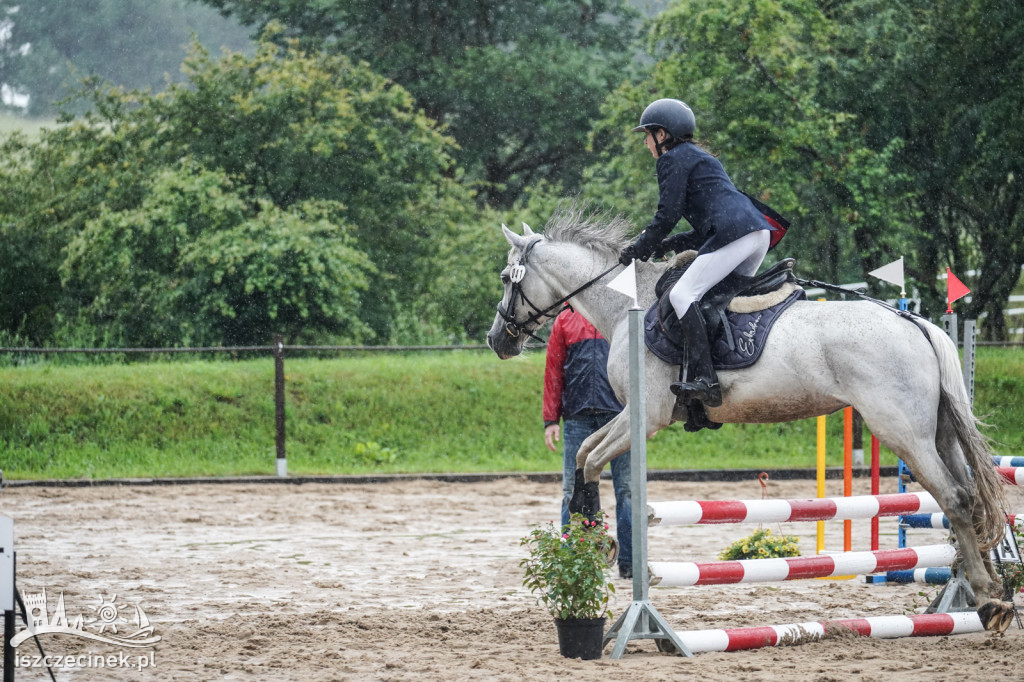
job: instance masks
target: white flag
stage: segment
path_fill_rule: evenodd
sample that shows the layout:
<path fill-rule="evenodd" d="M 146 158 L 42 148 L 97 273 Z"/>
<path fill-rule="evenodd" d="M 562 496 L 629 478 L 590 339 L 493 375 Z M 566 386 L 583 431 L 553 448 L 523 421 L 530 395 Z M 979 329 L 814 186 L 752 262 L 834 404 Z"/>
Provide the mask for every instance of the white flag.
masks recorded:
<path fill-rule="evenodd" d="M 637 297 L 637 291 L 635 265 L 635 261 L 633 261 L 623 271 L 607 284 L 608 287 L 623 294 L 633 300 L 633 308 L 638 308 Z"/>
<path fill-rule="evenodd" d="M 868 274 L 901 287 L 901 296 L 905 295 L 904 287 L 905 285 L 903 256 L 897 260 L 868 273 Z"/>

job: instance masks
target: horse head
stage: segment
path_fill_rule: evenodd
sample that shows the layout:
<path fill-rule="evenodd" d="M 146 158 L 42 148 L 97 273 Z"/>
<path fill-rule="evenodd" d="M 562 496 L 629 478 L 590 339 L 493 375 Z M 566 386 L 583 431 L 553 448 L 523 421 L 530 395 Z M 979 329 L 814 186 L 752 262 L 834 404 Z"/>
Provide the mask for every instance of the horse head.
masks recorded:
<path fill-rule="evenodd" d="M 548 320 L 554 318 L 560 310 L 561 302 L 551 305 L 559 297 L 530 266 L 530 256 L 535 247 L 544 241 L 544 237 L 535 234 L 527 224 L 523 223 L 523 236 L 518 235 L 502 224 L 502 230 L 511 248 L 506 266 L 500 274 L 504 289 L 493 324 L 487 335 L 488 346 L 503 360 L 520 354 L 527 339 L 534 336 L 534 332 Z"/>
<path fill-rule="evenodd" d="M 488 345 L 503 360 L 520 354 L 528 337 L 537 338 L 534 334 L 545 322 L 556 317 L 568 301 L 600 330 L 603 322 L 607 322 L 602 333 L 609 339 L 614 320 L 625 315 L 620 301 L 605 300 L 591 288 L 619 266 L 618 259 L 629 225 L 623 217 L 592 209 L 587 203 L 573 200 L 560 204 L 548 220 L 542 234 L 537 234 L 524 222 L 522 236 L 501 225 L 504 235 L 511 248 L 507 265 L 501 273 L 504 290 L 493 325 L 487 336 Z"/>

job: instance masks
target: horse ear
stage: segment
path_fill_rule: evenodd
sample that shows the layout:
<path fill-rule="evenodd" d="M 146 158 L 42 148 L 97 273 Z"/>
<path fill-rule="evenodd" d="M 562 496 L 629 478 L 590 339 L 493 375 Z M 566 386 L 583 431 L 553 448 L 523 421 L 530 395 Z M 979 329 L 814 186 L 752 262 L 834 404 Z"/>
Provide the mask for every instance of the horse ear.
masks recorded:
<path fill-rule="evenodd" d="M 502 224 L 502 229 L 506 239 L 511 246 L 522 251 L 527 242 L 527 237 L 518 235 L 511 231 L 506 225 Z"/>
<path fill-rule="evenodd" d="M 523 236 L 531 236 L 535 234 L 533 230 L 531 229 L 529 225 L 522 221 L 523 232 Z"/>

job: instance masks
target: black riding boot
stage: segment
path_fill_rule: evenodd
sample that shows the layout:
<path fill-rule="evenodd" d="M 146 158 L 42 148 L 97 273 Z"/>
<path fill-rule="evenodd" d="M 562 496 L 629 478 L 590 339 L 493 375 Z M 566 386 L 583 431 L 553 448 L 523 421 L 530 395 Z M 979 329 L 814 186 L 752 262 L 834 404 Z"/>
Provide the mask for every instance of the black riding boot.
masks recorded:
<path fill-rule="evenodd" d="M 681 381 L 671 384 L 670 388 L 674 394 L 689 400 L 699 400 L 707 407 L 719 407 L 722 403 L 722 395 L 711 357 L 705 322 L 702 314 L 696 305 L 691 305 L 681 319 L 681 328 L 685 336 L 687 382 Z"/>

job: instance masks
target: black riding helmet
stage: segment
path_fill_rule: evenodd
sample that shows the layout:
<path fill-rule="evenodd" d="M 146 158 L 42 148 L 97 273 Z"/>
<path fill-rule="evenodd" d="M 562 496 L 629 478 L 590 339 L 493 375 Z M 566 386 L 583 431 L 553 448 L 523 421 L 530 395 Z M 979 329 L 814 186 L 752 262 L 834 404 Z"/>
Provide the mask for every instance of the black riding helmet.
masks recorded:
<path fill-rule="evenodd" d="M 659 99 L 648 105 L 642 114 L 639 125 L 633 128 L 633 132 L 646 132 L 651 129 L 662 128 L 666 130 L 671 137 L 680 140 L 692 137 L 695 130 L 695 117 L 689 106 L 677 99 Z"/>

